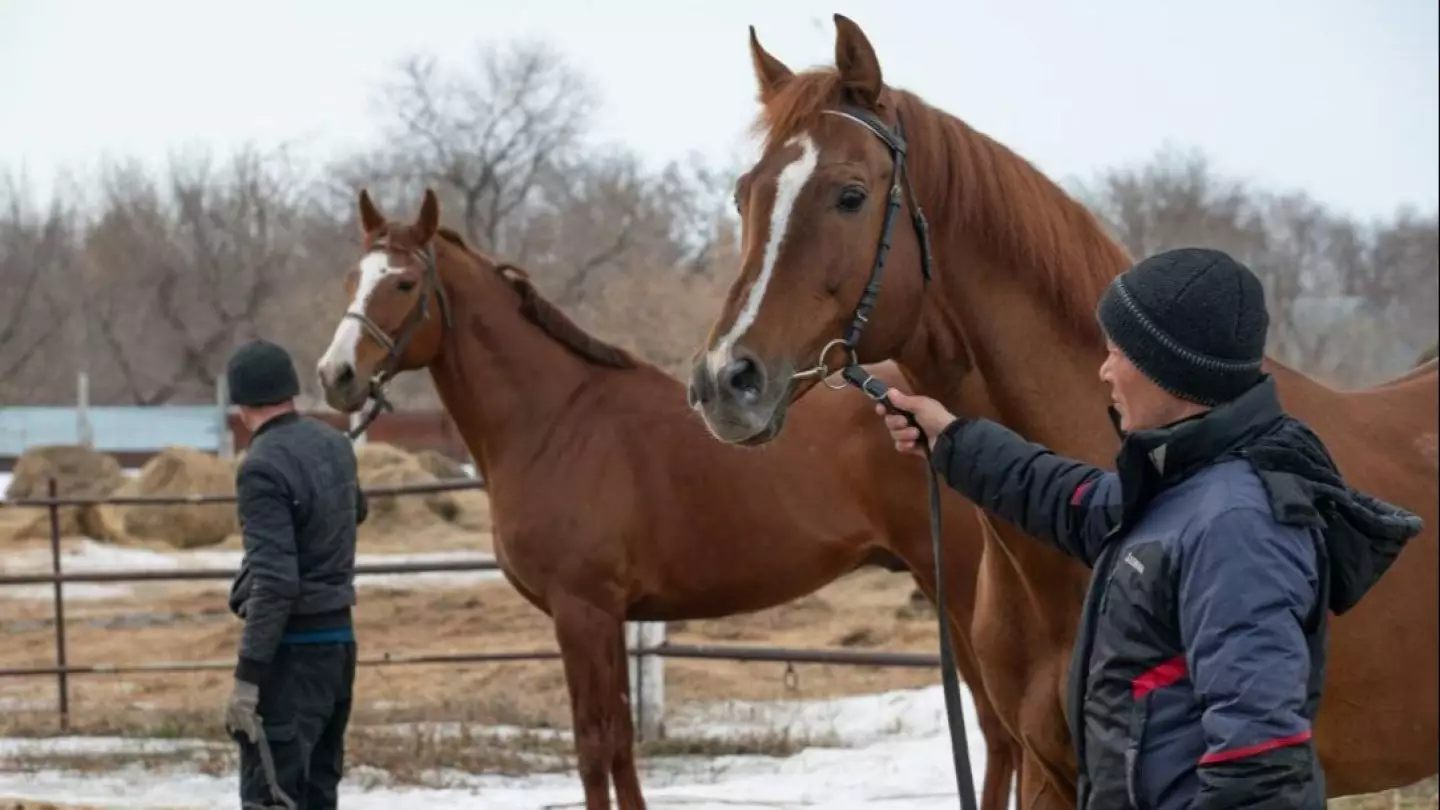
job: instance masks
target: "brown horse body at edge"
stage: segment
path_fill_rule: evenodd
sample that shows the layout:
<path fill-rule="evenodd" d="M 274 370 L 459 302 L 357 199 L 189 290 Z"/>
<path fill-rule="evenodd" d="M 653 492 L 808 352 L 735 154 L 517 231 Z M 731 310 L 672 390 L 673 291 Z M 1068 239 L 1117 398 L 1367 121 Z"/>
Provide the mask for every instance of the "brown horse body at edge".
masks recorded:
<path fill-rule="evenodd" d="M 902 559 L 933 604 L 934 586 L 923 471 L 892 453 L 884 430 L 870 417 L 870 400 L 855 392 L 819 392 L 796 406 L 800 421 L 788 439 L 762 451 L 723 447 L 712 441 L 686 404 L 683 385 L 663 371 L 585 333 L 542 297 L 518 268 L 498 264 L 470 249 L 452 231 L 438 228 L 438 202 L 428 190 L 416 223 L 387 223 L 362 192 L 363 258 L 346 280 L 352 303 L 319 367 L 329 404 L 350 413 L 364 406 L 372 375 L 394 355 L 400 371 L 425 367 L 488 485 L 496 556 L 506 577 L 526 599 L 553 618 L 572 704 L 577 756 L 588 810 L 610 808 L 610 783 L 622 810 L 644 807 L 633 755 L 623 621 L 711 618 L 764 609 L 801 597 L 886 554 Z M 946 592 L 952 628 L 971 625 L 981 514 L 964 498 L 947 495 Z M 988 746 L 986 808 L 1006 807 L 1015 754 L 981 693 L 974 698 Z M 964 633 L 953 632 L 960 669 L 967 684 L 979 679 Z M 874 371 L 891 385 L 906 383 L 892 364 Z"/>
<path fill-rule="evenodd" d="M 885 86 L 874 50 L 857 25 L 838 14 L 835 67 L 794 72 L 750 39 L 766 143 L 761 157 L 736 187 L 747 249 L 729 297 L 693 370 L 692 391 L 714 435 L 727 443 L 760 444 L 803 425 L 802 417 L 783 422 L 789 404 L 814 384 L 795 371 L 812 367 L 850 321 L 871 271 L 892 181 L 902 193 L 877 301 L 855 350 L 863 360 L 896 359 L 925 392 L 961 413 L 975 412 L 961 384 L 978 375 L 1001 422 L 1063 455 L 1112 468 L 1118 439 L 1105 414 L 1109 396 L 1097 373 L 1106 351 L 1093 313 L 1101 291 L 1131 260 L 1090 213 L 1031 165 L 1003 146 L 912 94 Z M 1332 622 L 1326 686 L 1314 736 L 1331 795 L 1349 795 L 1405 786 L 1437 772 L 1437 568 L 1436 367 L 1434 363 L 1370 390 L 1337 391 L 1271 359 L 1283 406 L 1318 432 L 1351 485 L 1421 515 L 1425 525 L 1363 602 Z M 1023 742 L 1020 807 L 1074 807 L 1076 767 L 1064 715 L 1065 685 L 1084 590 L 1091 574 L 1081 564 L 997 521 L 983 557 L 972 637 L 985 688 L 1007 728 Z M 927 285 L 922 278 L 920 241 L 908 224 L 917 204 L 928 220 L 936 272 Z M 896 180 L 894 155 L 866 119 L 892 131 L 903 125 L 906 172 Z"/>

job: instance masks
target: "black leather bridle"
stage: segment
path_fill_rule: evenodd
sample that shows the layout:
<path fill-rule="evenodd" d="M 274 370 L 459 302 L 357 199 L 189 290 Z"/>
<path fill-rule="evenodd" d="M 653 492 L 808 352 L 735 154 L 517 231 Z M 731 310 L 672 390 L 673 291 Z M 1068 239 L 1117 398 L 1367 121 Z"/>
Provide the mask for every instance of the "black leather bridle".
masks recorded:
<path fill-rule="evenodd" d="M 438 301 L 445 330 L 452 328 L 452 316 L 447 294 L 438 277 L 433 243 L 427 242 L 423 249 L 413 249 L 406 251 L 421 261 L 422 271 L 418 302 L 410 308 L 398 331 L 398 337 L 392 339 L 388 333 L 362 312 L 346 311 L 342 317 L 357 321 L 364 332 L 386 350 L 387 355 L 379 371 L 371 377 L 367 396 L 374 404 L 358 424 L 346 433 L 352 441 L 364 432 L 378 416 L 381 409 L 394 412 L 393 406 L 385 396 L 385 387 L 397 372 L 402 357 L 420 326 L 428 318 L 430 294 L 434 292 Z M 372 243 L 369 252 L 392 249 L 384 236 Z"/>

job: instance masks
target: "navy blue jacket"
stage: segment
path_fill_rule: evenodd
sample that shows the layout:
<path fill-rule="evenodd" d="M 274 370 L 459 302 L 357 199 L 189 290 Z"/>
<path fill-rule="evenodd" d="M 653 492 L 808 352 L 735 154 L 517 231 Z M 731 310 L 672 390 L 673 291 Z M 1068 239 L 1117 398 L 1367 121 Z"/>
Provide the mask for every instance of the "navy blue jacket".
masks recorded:
<path fill-rule="evenodd" d="M 991 421 L 960 419 L 937 437 L 932 462 L 952 487 L 996 515 L 1053 544 L 1094 569 L 1071 664 L 1066 714 L 1080 767 L 1080 808 L 1325 808 L 1324 778 L 1310 735 L 1323 683 L 1329 608 L 1339 613 L 1352 607 L 1420 528 L 1419 518 L 1345 487 L 1317 436 L 1281 410 L 1269 376 L 1237 400 L 1181 423 L 1124 437 L 1114 473 L 1058 456 Z"/>

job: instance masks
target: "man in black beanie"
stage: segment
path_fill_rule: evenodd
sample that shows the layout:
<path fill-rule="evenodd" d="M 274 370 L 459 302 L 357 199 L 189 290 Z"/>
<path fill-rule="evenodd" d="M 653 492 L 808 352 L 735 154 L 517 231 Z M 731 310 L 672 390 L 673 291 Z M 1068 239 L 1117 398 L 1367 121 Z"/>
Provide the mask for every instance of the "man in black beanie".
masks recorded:
<path fill-rule="evenodd" d="M 290 354 L 274 343 L 257 339 L 240 347 L 230 359 L 226 373 L 230 396 L 252 438 L 236 474 L 237 506 L 243 536 L 244 556 L 229 598 L 231 610 L 244 620 L 232 693 L 225 711 L 225 726 L 241 745 L 240 796 L 245 808 L 335 808 L 343 764 L 343 741 L 349 717 L 357 657 L 350 610 L 355 603 L 354 574 L 357 526 L 365 520 L 368 506 L 358 485 L 356 458 L 350 440 L 321 420 L 302 418 L 293 405 L 300 386 Z"/>
<path fill-rule="evenodd" d="M 1250 270 L 1219 250 L 1183 248 L 1148 257 L 1113 281 L 1097 306 L 1109 353 L 1098 373 L 1112 389 L 1111 415 L 1123 439 L 1113 472 L 1058 456 L 990 420 L 955 417 L 935 400 L 891 390 L 891 403 L 913 414 L 931 443 L 932 464 L 951 486 L 987 510 L 1082 561 L 1094 570 L 1071 660 L 1067 715 L 1079 766 L 1078 807 L 1213 810 L 1226 807 L 1324 809 L 1324 777 L 1310 736 L 1324 680 L 1328 613 L 1351 609 L 1422 526 L 1418 517 L 1345 486 L 1318 436 L 1281 409 L 1273 380 L 1262 368 L 1268 321 L 1262 285 Z M 922 453 L 919 432 L 878 405 L 899 451 Z"/>

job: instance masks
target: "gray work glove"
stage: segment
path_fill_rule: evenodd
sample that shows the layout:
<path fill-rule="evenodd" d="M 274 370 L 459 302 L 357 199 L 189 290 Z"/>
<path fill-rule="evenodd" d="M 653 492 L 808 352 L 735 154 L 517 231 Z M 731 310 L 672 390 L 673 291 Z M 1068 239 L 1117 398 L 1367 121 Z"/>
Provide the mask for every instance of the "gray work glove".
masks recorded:
<path fill-rule="evenodd" d="M 241 734 L 254 744 L 260 739 L 260 719 L 257 712 L 259 693 L 259 686 L 236 678 L 226 707 L 224 721 L 227 732 L 234 734 Z"/>

